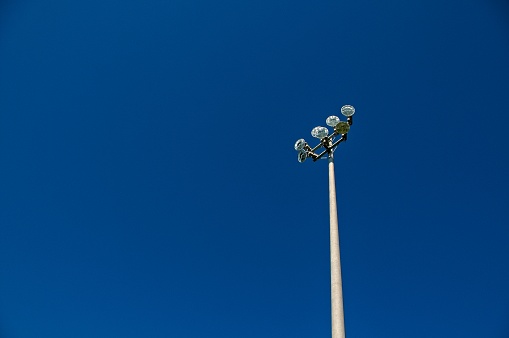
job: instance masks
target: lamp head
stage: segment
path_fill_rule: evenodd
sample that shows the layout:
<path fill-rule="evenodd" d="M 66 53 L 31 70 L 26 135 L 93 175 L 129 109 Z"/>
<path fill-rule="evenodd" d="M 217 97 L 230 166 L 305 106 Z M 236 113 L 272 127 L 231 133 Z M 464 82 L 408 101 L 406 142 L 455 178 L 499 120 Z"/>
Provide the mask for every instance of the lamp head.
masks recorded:
<path fill-rule="evenodd" d="M 348 122 L 341 121 L 334 127 L 335 131 L 339 134 L 345 134 L 349 132 L 350 126 Z"/>
<path fill-rule="evenodd" d="M 341 108 L 341 112 L 344 116 L 349 117 L 355 114 L 355 108 L 353 106 L 349 105 L 345 105 Z"/>
<path fill-rule="evenodd" d="M 319 126 L 316 127 L 311 130 L 311 135 L 316 138 L 321 139 L 328 136 L 328 132 L 329 132 L 327 128 Z"/>
<path fill-rule="evenodd" d="M 306 159 L 307 157 L 307 153 L 308 152 L 300 150 L 302 151 L 299 151 L 298 156 L 298 161 L 299 163 L 303 163 Z"/>
<path fill-rule="evenodd" d="M 302 150 L 305 146 L 307 144 L 305 140 L 304 139 L 301 139 L 297 140 L 294 146 L 294 149 L 298 151 Z"/>
<path fill-rule="evenodd" d="M 336 116 L 329 116 L 326 120 L 326 124 L 334 128 L 340 121 L 340 119 Z"/>

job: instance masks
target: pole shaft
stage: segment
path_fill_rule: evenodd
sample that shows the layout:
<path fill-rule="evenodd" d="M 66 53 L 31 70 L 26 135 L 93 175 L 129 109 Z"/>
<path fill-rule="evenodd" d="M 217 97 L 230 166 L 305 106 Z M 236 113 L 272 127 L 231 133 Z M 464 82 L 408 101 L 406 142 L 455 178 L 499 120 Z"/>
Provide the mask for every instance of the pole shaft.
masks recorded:
<path fill-rule="evenodd" d="M 339 236 L 338 223 L 335 180 L 334 169 L 334 162 L 332 152 L 329 156 L 329 161 L 328 165 L 329 169 L 329 191 L 330 213 L 330 252 L 331 274 L 331 311 L 332 333 L 332 338 L 344 338 L 345 336 L 342 287 L 341 266 L 340 257 Z"/>

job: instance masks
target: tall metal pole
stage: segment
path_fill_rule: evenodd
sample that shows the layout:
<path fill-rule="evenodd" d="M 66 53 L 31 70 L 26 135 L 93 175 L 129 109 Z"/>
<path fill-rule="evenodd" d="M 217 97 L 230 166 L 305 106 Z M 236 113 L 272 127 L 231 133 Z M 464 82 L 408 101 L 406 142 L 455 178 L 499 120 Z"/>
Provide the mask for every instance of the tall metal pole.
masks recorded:
<path fill-rule="evenodd" d="M 329 191 L 330 213 L 330 255 L 331 277 L 331 311 L 332 333 L 332 338 L 345 338 L 345 333 L 342 286 L 341 269 L 339 239 L 338 222 L 336 198 L 336 192 L 334 170 L 334 165 L 333 152 L 330 152 L 328 161 L 329 173 Z"/>
<path fill-rule="evenodd" d="M 312 149 L 304 139 L 298 139 L 293 148 L 298 151 L 298 161 L 302 163 L 309 157 L 316 161 L 328 155 L 329 179 L 330 228 L 330 255 L 331 277 L 331 312 L 332 338 L 345 338 L 343 299 L 341 270 L 339 236 L 336 195 L 333 154 L 339 144 L 347 140 L 347 135 L 353 122 L 352 117 L 355 112 L 355 108 L 350 105 L 345 105 L 341 107 L 341 114 L 347 117 L 347 122 L 341 121 L 336 115 L 329 116 L 326 120 L 327 125 L 334 128 L 333 134 L 329 136 L 329 130 L 324 127 L 318 126 L 312 129 L 311 134 L 314 137 L 320 139 L 320 143 Z M 320 153 L 317 151 L 324 146 L 325 150 Z M 334 138 L 341 135 L 340 139 L 334 142 Z"/>

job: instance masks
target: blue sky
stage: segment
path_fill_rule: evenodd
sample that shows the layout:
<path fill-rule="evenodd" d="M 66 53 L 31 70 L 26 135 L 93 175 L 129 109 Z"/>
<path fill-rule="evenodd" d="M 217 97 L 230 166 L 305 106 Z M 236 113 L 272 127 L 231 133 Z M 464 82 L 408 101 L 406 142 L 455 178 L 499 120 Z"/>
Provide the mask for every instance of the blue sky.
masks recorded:
<path fill-rule="evenodd" d="M 508 337 L 509 333 L 509 168 L 507 128 L 509 121 L 509 4 L 503 0 L 421 1 L 286 1 L 131 1 L 57 1 L 9 0 L 0 4 L 0 336 L 5 338 L 158 337 L 330 337 L 327 161 L 298 163 L 293 145 L 301 136 L 311 142 L 310 130 L 348 103 L 357 109 L 349 140 L 338 149 L 336 163 L 346 331 L 349 338 L 398 337 Z"/>

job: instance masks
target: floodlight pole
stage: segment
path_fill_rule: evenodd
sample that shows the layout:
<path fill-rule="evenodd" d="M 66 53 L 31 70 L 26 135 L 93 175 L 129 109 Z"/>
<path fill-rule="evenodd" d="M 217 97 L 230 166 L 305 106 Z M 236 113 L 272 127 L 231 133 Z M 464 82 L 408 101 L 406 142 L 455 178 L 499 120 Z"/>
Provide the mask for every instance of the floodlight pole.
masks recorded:
<path fill-rule="evenodd" d="M 345 338 L 344 312 L 343 307 L 342 279 L 341 274 L 340 252 L 338 223 L 334 167 L 334 161 L 333 152 L 330 152 L 328 157 L 329 177 L 329 198 L 330 220 L 330 258 L 331 280 L 331 312 L 332 334 L 332 338 Z"/>
<path fill-rule="evenodd" d="M 337 209 L 335 177 L 334 170 L 334 151 L 339 144 L 347 140 L 347 134 L 353 122 L 352 116 L 355 112 L 354 106 L 346 105 L 341 108 L 341 113 L 347 117 L 347 121 L 342 123 L 337 116 L 329 116 L 326 121 L 327 125 L 334 128 L 334 133 L 328 137 L 328 128 L 317 126 L 311 132 L 312 136 L 320 139 L 320 143 L 312 149 L 304 139 L 297 140 L 294 147 L 298 152 L 298 161 L 302 163 L 307 158 L 311 158 L 315 162 L 322 158 L 328 157 L 329 179 L 329 199 L 330 221 L 330 259 L 331 281 L 331 316 L 332 338 L 345 338 L 345 332 L 343 300 L 339 235 Z M 322 147 L 326 149 L 320 153 L 316 153 Z M 334 138 L 341 135 L 340 139 L 334 142 Z"/>

